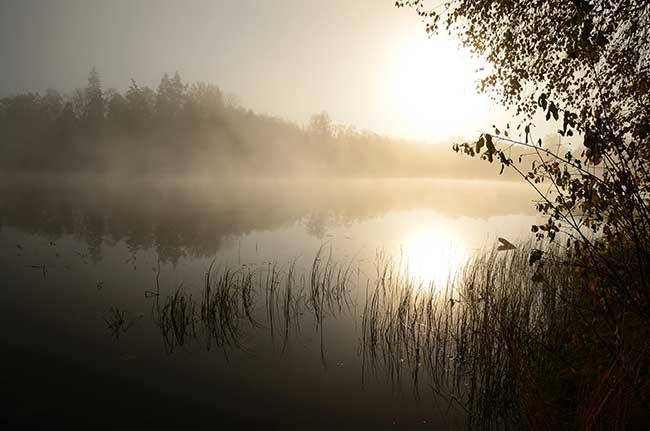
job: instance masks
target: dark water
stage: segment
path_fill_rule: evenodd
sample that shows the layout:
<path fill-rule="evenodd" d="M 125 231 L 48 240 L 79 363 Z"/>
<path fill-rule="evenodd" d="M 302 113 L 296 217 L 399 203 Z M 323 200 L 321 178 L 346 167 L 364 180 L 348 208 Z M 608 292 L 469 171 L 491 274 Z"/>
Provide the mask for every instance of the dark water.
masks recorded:
<path fill-rule="evenodd" d="M 5 180 L 0 188 L 0 268 L 4 298 L 0 303 L 3 335 L 1 388 L 5 413 L 0 420 L 24 427 L 65 428 L 74 425 L 113 428 L 156 427 L 160 428 L 273 429 L 452 429 L 463 427 L 463 412 L 434 394 L 425 379 L 414 385 L 410 376 L 415 364 L 403 363 L 404 373 L 389 372 L 363 355 L 359 329 L 368 278 L 374 277 L 377 260 L 392 256 L 420 280 L 440 284 L 476 249 L 493 244 L 497 235 L 516 241 L 524 236 L 533 220 L 531 198 L 522 187 L 513 184 L 418 180 L 180 182 L 170 180 L 124 181 L 78 178 L 66 180 Z M 163 308 L 178 291 L 188 300 L 199 305 L 209 267 L 214 281 L 229 268 L 238 278 L 252 273 L 250 319 L 242 315 L 227 322 L 237 329 L 222 339 L 211 335 L 199 311 L 187 318 L 194 330 L 165 325 Z M 321 261 L 349 269 L 344 295 L 336 296 L 318 315 L 309 304 L 309 278 L 319 249 Z M 281 291 L 269 301 L 269 273 L 278 274 L 280 286 L 291 270 L 297 281 L 288 315 Z"/>

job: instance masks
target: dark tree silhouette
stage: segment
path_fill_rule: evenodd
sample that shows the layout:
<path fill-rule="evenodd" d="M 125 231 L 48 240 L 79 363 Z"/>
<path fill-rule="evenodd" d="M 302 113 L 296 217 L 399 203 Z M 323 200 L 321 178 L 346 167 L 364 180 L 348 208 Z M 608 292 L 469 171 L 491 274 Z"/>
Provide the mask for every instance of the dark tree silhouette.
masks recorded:
<path fill-rule="evenodd" d="M 84 91 L 84 101 L 85 103 L 83 115 L 85 125 L 88 131 L 92 133 L 98 133 L 102 127 L 105 113 L 105 106 L 99 74 L 94 67 L 93 67 L 88 77 L 88 84 Z"/>
<path fill-rule="evenodd" d="M 332 122 L 329 115 L 325 110 L 319 113 L 312 115 L 310 119 L 309 126 L 309 130 L 315 135 L 324 139 L 332 136 Z"/>
<path fill-rule="evenodd" d="M 141 133 L 146 131 L 152 124 L 155 113 L 155 94 L 150 88 L 138 86 L 134 79 L 131 85 L 125 95 L 128 109 L 129 127 L 129 131 L 133 133 Z"/>

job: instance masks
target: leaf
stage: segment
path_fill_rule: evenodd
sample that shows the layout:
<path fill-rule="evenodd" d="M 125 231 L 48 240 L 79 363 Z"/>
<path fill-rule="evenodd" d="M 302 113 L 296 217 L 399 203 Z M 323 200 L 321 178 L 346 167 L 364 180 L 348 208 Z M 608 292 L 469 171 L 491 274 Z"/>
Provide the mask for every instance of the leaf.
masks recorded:
<path fill-rule="evenodd" d="M 487 149 L 486 153 L 485 154 L 489 162 L 492 163 L 493 161 L 493 156 L 496 152 L 496 149 L 492 141 L 492 136 L 488 134 L 485 134 L 485 142 Z"/>
<path fill-rule="evenodd" d="M 541 108 L 542 106 L 542 109 L 546 110 L 547 103 L 546 98 L 547 100 L 547 95 L 544 93 L 542 93 L 538 99 L 538 103 Z"/>
<path fill-rule="evenodd" d="M 531 266 L 537 262 L 541 259 L 543 254 L 542 250 L 537 249 L 533 249 L 529 257 L 529 266 Z"/>
<path fill-rule="evenodd" d="M 479 153 L 481 149 L 484 145 L 485 144 L 485 140 L 483 136 L 481 136 L 476 143 L 476 152 Z"/>

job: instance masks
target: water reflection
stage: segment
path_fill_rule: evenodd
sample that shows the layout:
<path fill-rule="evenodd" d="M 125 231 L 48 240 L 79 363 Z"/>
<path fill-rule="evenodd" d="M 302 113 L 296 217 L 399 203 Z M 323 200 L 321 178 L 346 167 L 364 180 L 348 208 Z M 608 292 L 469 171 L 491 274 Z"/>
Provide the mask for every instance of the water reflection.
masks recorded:
<path fill-rule="evenodd" d="M 275 264 L 254 266 L 224 267 L 211 264 L 205 275 L 205 282 L 201 288 L 185 288 L 182 284 L 166 295 L 162 294 L 157 273 L 156 290 L 147 294 L 147 298 L 152 298 L 152 320 L 160 330 L 166 351 L 170 355 L 176 350 L 197 343 L 207 350 L 218 349 L 227 354 L 232 349 L 248 350 L 246 343 L 260 336 L 269 337 L 272 343 L 280 339 L 283 353 L 290 340 L 290 336 L 300 334 L 300 327 L 311 321 L 313 328 L 320 337 L 320 353 L 322 364 L 326 366 L 324 331 L 324 320 L 352 312 L 353 304 L 350 294 L 354 284 L 354 269 L 350 263 L 337 263 L 321 249 L 313 259 L 310 269 L 304 273 L 297 269 L 295 260 L 286 266 Z M 110 319 L 105 319 L 111 336 L 118 340 L 120 334 L 126 333 L 137 320 L 128 317 L 130 313 L 111 306 Z"/>
<path fill-rule="evenodd" d="M 454 237 L 441 226 L 434 227 L 417 231 L 405 240 L 404 252 L 406 264 L 406 270 L 413 276 L 427 285 L 432 284 L 438 289 L 444 289 L 449 281 L 453 279 L 470 254 L 464 243 L 458 237 Z"/>
<path fill-rule="evenodd" d="M 443 292 L 430 286 L 445 286 L 446 269 L 454 270 L 471 250 L 485 243 L 487 233 L 514 240 L 515 233 L 529 230 L 530 220 L 520 215 L 528 209 L 527 193 L 511 184 L 500 185 L 497 192 L 510 196 L 505 207 L 480 198 L 498 185 L 421 180 L 203 183 L 168 181 L 79 181 L 45 182 L 7 180 L 0 185 L 0 263 L 9 300 L 0 303 L 1 311 L 15 332 L 7 335 L 9 366 L 18 369 L 27 361 L 37 370 L 27 383 L 17 378 L 6 383 L 13 389 L 39 387 L 46 377 L 59 383 L 51 388 L 72 386 L 80 393 L 105 393 L 108 400 L 127 398 L 121 404 L 158 412 L 160 404 L 183 415 L 191 409 L 173 409 L 173 404 L 198 406 L 215 417 L 236 417 L 235 422 L 271 423 L 314 428 L 310 421 L 326 408 L 333 428 L 392 429 L 394 422 L 443 426 L 432 417 L 430 400 L 398 396 L 385 376 L 419 376 L 412 367 L 426 362 L 413 347 L 394 349 L 412 337 L 434 344 L 435 338 L 418 331 L 405 331 L 408 321 L 390 320 L 397 310 L 379 288 L 388 280 L 388 262 L 402 262 L 400 295 L 408 295 L 403 307 L 409 320 L 429 306 L 426 297 L 439 297 Z M 70 403 L 45 387 L 44 403 L 64 409 Z M 131 397 L 123 394 L 125 387 L 154 388 Z M 97 378 L 74 379 L 80 369 Z M 23 399 L 26 406 L 32 398 L 26 391 Z M 114 388 L 104 382 L 126 382 Z M 426 389 L 428 381 L 415 384 Z M 368 310 L 377 310 L 374 320 Z"/>
<path fill-rule="evenodd" d="M 308 234 L 323 240 L 333 228 L 379 216 L 387 212 L 429 208 L 446 217 L 468 216 L 477 218 L 530 212 L 530 194 L 527 189 L 511 183 L 461 182 L 434 180 L 396 180 L 230 181 L 214 182 L 144 181 L 131 182 L 98 180 L 72 181 L 23 180 L 5 179 L 0 188 L 0 227 L 15 227 L 27 233 L 41 235 L 53 241 L 69 235 L 84 242 L 88 250 L 78 251 L 94 262 L 101 260 L 102 246 L 124 242 L 133 256 L 140 250 L 153 249 L 163 262 L 177 262 L 182 257 L 211 256 L 243 235 L 286 227 L 298 222 L 304 225 Z M 479 199 L 484 193 L 495 190 L 510 197 L 491 201 Z"/>

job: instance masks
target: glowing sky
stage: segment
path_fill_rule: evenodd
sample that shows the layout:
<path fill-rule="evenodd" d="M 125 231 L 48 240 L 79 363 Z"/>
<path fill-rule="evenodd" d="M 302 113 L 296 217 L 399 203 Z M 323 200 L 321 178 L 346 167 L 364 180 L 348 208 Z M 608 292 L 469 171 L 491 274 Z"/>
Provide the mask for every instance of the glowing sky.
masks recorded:
<path fill-rule="evenodd" d="M 394 8 L 394 0 L 272 0 L 187 0 L 83 0 L 21 1 L 0 0 L 0 95 L 9 95 L 21 91 L 43 91 L 47 86 L 67 91 L 84 85 L 88 71 L 94 64 L 101 75 L 105 88 L 126 89 L 132 77 L 140 83 L 156 87 L 163 72 L 179 71 L 184 80 L 214 82 L 227 93 L 235 94 L 242 105 L 304 124 L 310 115 L 321 110 L 327 110 L 335 123 L 349 124 L 392 136 L 434 141 L 450 136 L 473 135 L 479 130 L 488 128 L 499 117 L 485 97 L 475 96 L 473 71 L 481 64 L 471 60 L 446 38 L 429 40 L 413 10 Z"/>

